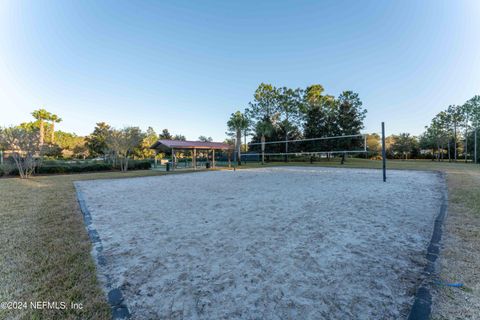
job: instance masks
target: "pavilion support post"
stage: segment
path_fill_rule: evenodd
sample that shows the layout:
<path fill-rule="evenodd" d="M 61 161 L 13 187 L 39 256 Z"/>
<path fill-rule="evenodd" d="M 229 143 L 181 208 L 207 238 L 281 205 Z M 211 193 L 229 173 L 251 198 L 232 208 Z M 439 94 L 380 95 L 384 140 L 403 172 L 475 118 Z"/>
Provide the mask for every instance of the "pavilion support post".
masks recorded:
<path fill-rule="evenodd" d="M 215 149 L 212 149 L 212 168 L 215 168 Z"/>
<path fill-rule="evenodd" d="M 155 150 L 154 161 L 154 168 L 157 168 L 158 162 L 157 155 L 158 157 L 158 150 Z"/>
<path fill-rule="evenodd" d="M 196 148 L 193 148 L 192 167 L 193 165 L 194 170 L 198 169 L 197 168 L 196 159 Z"/>

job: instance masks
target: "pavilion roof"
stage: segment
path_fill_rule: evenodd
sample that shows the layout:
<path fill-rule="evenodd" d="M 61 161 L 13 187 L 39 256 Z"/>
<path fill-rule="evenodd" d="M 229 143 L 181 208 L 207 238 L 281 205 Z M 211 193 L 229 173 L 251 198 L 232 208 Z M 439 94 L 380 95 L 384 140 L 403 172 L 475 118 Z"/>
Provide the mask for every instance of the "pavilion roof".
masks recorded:
<path fill-rule="evenodd" d="M 225 143 L 217 142 L 212 142 L 192 141 L 170 140 L 160 139 L 149 148 L 152 149 L 173 149 L 171 148 L 180 149 L 211 149 L 222 150 L 231 149 L 231 146 Z"/>

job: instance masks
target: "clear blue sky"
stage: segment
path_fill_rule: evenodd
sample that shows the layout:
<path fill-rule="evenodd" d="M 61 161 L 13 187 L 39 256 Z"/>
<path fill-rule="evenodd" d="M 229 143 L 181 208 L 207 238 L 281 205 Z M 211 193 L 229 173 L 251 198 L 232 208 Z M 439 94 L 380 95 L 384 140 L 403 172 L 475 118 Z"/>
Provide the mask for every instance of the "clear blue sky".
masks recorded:
<path fill-rule="evenodd" d="M 220 141 L 225 138 L 226 120 L 233 111 L 246 107 L 259 83 L 266 82 L 279 86 L 302 87 L 316 83 L 321 83 L 329 94 L 337 95 L 344 89 L 358 92 L 367 109 L 366 132 L 379 132 L 381 120 L 386 122 L 388 133 L 410 132 L 419 135 L 435 114 L 450 104 L 460 104 L 475 94 L 480 94 L 480 1 L 272 1 L 39 1 L 0 1 L 0 126 L 32 120 L 29 112 L 41 106 L 65 119 L 58 127 L 82 135 L 90 133 L 96 122 L 104 121 L 114 126 L 137 125 L 144 129 L 151 125 L 157 132 L 164 128 L 192 139 L 204 134 Z"/>

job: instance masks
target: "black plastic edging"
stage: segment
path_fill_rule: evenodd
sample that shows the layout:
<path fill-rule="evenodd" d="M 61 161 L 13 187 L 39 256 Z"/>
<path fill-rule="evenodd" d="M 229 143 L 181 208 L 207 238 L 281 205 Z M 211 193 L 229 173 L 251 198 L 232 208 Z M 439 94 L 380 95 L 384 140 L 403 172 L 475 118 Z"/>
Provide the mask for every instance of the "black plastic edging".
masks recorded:
<path fill-rule="evenodd" d="M 98 233 L 92 224 L 92 220 L 91 215 L 86 205 L 84 195 L 74 183 L 76 189 L 77 199 L 82 213 L 85 226 L 94 249 L 96 253 L 94 257 L 98 266 L 105 266 L 106 260 L 103 251 L 103 246 Z M 106 281 L 106 286 L 108 290 L 108 303 L 110 304 L 112 313 L 112 319 L 116 320 L 119 319 L 130 319 L 130 313 L 124 301 L 122 293 L 119 288 L 112 288 L 111 275 L 105 275 Z"/>
<path fill-rule="evenodd" d="M 447 212 L 447 206 L 448 202 L 446 189 L 445 185 L 446 181 L 444 173 L 440 173 L 441 177 L 444 182 L 442 200 L 439 213 L 435 219 L 433 233 L 426 253 L 427 264 L 424 269 L 424 273 L 426 276 L 427 280 L 431 280 L 431 276 L 435 274 L 435 263 L 440 251 L 440 243 L 442 235 L 442 228 Z M 432 298 L 429 287 L 429 281 L 427 281 L 421 284 L 416 293 L 415 300 L 409 315 L 408 320 L 426 320 L 430 319 L 431 312 Z"/>

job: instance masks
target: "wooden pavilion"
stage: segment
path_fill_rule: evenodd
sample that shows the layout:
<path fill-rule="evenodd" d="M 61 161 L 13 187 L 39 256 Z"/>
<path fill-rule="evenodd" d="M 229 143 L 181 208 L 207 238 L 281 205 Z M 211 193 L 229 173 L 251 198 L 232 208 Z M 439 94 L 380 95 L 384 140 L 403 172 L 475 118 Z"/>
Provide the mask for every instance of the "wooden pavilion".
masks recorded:
<path fill-rule="evenodd" d="M 174 140 L 168 140 L 160 139 L 151 146 L 150 149 L 154 149 L 157 154 L 161 152 L 166 153 L 171 153 L 172 159 L 173 164 L 171 168 L 174 169 L 177 157 L 176 154 L 179 152 L 188 151 L 192 151 L 192 165 L 195 170 L 197 167 L 197 151 L 205 152 L 212 155 L 212 168 L 215 168 L 215 150 L 223 151 L 227 151 L 230 158 L 230 153 L 233 147 L 225 143 L 217 142 L 188 141 Z M 155 157 L 155 166 L 157 161 Z"/>

